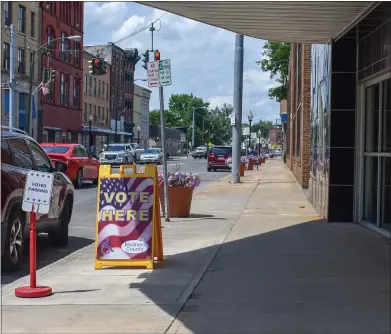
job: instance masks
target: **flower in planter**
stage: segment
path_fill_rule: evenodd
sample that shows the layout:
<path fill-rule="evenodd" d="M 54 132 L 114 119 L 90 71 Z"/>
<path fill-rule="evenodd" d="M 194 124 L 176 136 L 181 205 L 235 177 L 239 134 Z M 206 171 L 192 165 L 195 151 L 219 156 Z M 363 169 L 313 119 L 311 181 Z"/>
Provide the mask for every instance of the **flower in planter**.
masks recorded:
<path fill-rule="evenodd" d="M 248 160 L 255 160 L 253 161 L 257 160 L 257 157 L 255 155 L 248 155 L 247 159 L 248 157 Z"/>
<path fill-rule="evenodd" d="M 240 160 L 242 164 L 243 163 L 246 163 L 247 164 L 249 160 L 247 156 L 242 156 Z"/>
<path fill-rule="evenodd" d="M 229 168 L 232 168 L 232 157 L 230 157 L 225 160 L 225 164 L 228 165 Z"/>
<path fill-rule="evenodd" d="M 198 174 L 194 173 L 175 171 L 172 171 L 168 172 L 168 186 L 171 187 L 182 187 L 191 188 L 193 189 L 200 185 L 200 178 Z M 159 173 L 158 176 L 158 186 L 163 188 L 164 184 L 164 180 L 163 173 Z"/>

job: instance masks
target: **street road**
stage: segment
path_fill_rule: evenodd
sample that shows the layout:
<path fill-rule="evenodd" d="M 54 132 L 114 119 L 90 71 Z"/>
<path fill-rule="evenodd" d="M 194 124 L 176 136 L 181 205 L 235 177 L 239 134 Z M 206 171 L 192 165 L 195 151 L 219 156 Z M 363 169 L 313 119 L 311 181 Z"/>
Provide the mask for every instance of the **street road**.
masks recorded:
<path fill-rule="evenodd" d="M 58 248 L 51 245 L 48 241 L 47 235 L 43 234 L 38 236 L 37 241 L 37 269 L 40 269 L 94 242 L 95 236 L 96 195 L 97 191 L 97 187 L 90 182 L 86 182 L 81 189 L 75 189 L 75 199 L 69 231 L 69 243 L 67 247 Z M 216 182 L 220 178 L 229 175 L 228 171 L 207 172 L 206 168 L 206 159 L 180 158 L 173 157 L 168 162 L 168 170 L 175 170 L 179 168 L 180 171 L 199 173 L 201 180 L 201 184 L 196 190 L 202 189 L 212 182 Z M 8 284 L 29 273 L 28 258 L 28 241 L 26 241 L 25 248 L 25 263 L 19 271 L 14 273 L 2 273 L 2 286 Z M 158 166 L 158 171 L 162 171 L 162 166 Z M 119 172 L 118 167 L 113 172 Z M 143 168 L 142 165 L 137 168 Z"/>

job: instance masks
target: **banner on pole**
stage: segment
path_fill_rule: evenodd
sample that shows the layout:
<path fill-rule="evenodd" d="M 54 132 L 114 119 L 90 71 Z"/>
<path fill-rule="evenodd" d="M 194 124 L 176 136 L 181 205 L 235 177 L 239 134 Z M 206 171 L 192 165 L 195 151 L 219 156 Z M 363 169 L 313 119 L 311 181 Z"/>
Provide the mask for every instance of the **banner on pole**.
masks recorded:
<path fill-rule="evenodd" d="M 146 165 L 144 173 L 137 173 L 135 165 L 121 166 L 119 174 L 111 174 L 111 166 L 101 165 L 99 172 L 99 182 L 97 200 L 95 269 L 99 269 L 105 266 L 124 266 L 153 268 L 155 259 L 159 260 L 163 259 L 160 211 L 157 188 L 157 165 Z"/>

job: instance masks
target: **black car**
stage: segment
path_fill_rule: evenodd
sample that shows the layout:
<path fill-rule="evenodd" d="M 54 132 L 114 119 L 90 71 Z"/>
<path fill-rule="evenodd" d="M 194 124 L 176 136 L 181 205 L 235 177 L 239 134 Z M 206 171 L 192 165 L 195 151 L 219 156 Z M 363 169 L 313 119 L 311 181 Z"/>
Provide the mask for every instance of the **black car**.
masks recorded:
<path fill-rule="evenodd" d="M 30 170 L 53 173 L 54 177 L 51 204 L 48 214 L 37 214 L 37 233 L 46 232 L 54 245 L 63 246 L 68 244 L 68 225 L 71 219 L 74 199 L 74 187 L 71 181 L 63 172 L 68 168 L 64 162 L 58 162 L 54 165 L 46 153 L 34 139 L 30 137 L 23 131 L 2 126 L 1 139 L 1 251 L 3 268 L 10 270 L 15 270 L 19 268 L 24 252 L 25 240 L 29 232 L 29 225 L 28 214 L 22 210 L 23 193 L 27 175 Z"/>
<path fill-rule="evenodd" d="M 202 158 L 207 159 L 208 151 L 206 147 L 198 147 L 194 153 L 193 152 L 192 157 L 195 159 L 200 158 L 200 159 Z"/>

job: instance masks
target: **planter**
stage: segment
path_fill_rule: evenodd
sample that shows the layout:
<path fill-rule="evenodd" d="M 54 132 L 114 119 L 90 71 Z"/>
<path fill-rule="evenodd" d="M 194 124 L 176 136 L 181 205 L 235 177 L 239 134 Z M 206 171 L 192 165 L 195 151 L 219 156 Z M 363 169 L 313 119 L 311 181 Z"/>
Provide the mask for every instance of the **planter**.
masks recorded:
<path fill-rule="evenodd" d="M 258 161 L 259 167 L 262 163 L 262 158 L 258 158 Z"/>
<path fill-rule="evenodd" d="M 245 170 L 246 163 L 245 165 L 245 163 L 241 163 L 240 166 L 240 176 L 244 176 Z"/>
<path fill-rule="evenodd" d="M 253 170 L 254 164 L 254 160 L 250 159 L 252 160 L 249 160 L 248 165 L 248 170 Z"/>
<path fill-rule="evenodd" d="M 190 213 L 193 191 L 193 189 L 188 187 L 168 187 L 169 208 L 171 217 L 189 217 Z M 159 195 L 160 201 L 163 211 L 165 210 L 164 192 L 163 188 L 159 188 Z"/>

